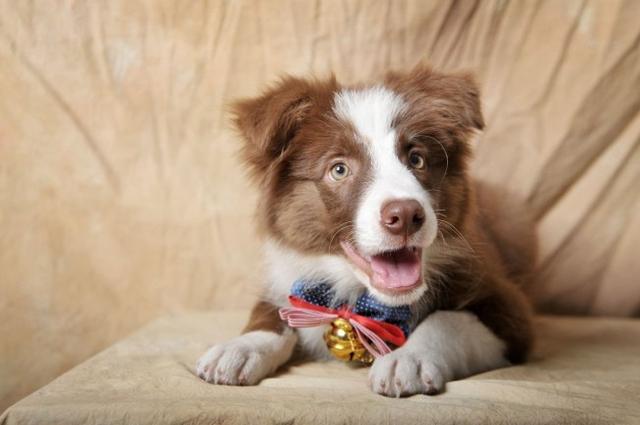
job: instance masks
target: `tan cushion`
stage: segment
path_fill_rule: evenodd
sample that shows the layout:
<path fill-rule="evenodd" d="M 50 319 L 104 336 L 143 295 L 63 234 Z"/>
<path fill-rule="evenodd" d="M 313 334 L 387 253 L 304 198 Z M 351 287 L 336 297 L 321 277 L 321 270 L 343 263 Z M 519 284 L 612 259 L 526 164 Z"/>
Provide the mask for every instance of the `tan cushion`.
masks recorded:
<path fill-rule="evenodd" d="M 420 395 L 405 399 L 389 399 L 371 393 L 367 387 L 367 369 L 353 369 L 340 362 L 298 364 L 288 367 L 254 387 L 224 387 L 205 383 L 193 375 L 193 364 L 210 343 L 225 340 L 237 334 L 247 316 L 244 311 L 220 314 L 194 313 L 161 319 L 80 365 L 9 409 L 0 421 L 4 425 L 30 424 L 84 424 L 129 423 L 142 425 L 178 423 L 203 424 L 217 423 L 234 424 L 285 423 L 315 424 L 364 423 L 414 424 L 423 423 L 455 424 L 576 423 L 638 423 L 640 419 L 640 321 L 607 319 L 543 318 L 537 322 L 540 336 L 537 350 L 531 362 L 525 365 L 493 371 L 448 384 L 444 394 L 436 396 Z"/>

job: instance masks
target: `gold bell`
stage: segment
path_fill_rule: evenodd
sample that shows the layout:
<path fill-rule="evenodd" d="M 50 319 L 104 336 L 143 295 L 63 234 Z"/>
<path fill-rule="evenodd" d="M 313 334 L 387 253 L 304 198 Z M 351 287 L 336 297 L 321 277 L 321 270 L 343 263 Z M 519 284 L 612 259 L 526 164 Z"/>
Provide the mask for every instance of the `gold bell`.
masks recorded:
<path fill-rule="evenodd" d="M 367 350 L 359 339 L 352 325 L 346 319 L 338 318 L 332 322 L 330 328 L 324 333 L 324 339 L 330 352 L 337 358 L 344 361 L 353 361 L 365 364 L 371 364 L 374 358 Z"/>

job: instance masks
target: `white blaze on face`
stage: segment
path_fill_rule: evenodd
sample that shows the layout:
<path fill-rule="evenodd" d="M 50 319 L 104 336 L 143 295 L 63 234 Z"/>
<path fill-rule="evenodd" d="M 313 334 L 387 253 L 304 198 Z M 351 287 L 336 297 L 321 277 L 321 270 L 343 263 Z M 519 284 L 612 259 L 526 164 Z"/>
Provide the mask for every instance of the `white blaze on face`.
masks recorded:
<path fill-rule="evenodd" d="M 371 255 L 390 250 L 398 249 L 381 224 L 381 210 L 383 205 L 389 201 L 403 199 L 413 199 L 419 202 L 424 210 L 426 220 L 421 229 L 409 238 L 409 245 L 428 247 L 437 236 L 437 223 L 428 192 L 424 189 L 407 166 L 400 161 L 396 151 L 397 135 L 392 123 L 400 114 L 408 112 L 402 98 L 391 90 L 381 86 L 376 87 L 360 90 L 343 90 L 336 95 L 333 109 L 337 116 L 353 125 L 357 133 L 355 137 L 366 146 L 372 166 L 372 178 L 365 190 L 360 202 L 355 221 L 355 236 L 359 251 L 365 255 Z"/>

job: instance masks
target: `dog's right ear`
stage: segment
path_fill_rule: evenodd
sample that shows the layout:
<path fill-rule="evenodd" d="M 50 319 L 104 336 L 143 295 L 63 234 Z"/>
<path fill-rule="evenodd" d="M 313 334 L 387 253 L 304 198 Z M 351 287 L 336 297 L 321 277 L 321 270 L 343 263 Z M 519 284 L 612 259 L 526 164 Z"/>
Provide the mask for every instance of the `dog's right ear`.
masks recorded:
<path fill-rule="evenodd" d="M 258 97 L 239 101 L 232 106 L 234 124 L 244 138 L 244 144 L 241 151 L 242 157 L 250 166 L 255 177 L 263 181 L 264 174 L 284 157 L 287 149 L 304 119 L 308 114 L 312 106 L 312 85 L 304 80 L 291 77 L 287 77 Z"/>

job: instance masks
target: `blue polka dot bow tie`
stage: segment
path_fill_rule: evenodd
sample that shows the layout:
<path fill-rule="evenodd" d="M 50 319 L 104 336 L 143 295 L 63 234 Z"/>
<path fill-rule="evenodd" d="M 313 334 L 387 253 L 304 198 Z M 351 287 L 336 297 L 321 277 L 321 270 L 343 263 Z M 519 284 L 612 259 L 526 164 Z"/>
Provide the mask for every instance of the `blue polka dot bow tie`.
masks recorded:
<path fill-rule="evenodd" d="M 388 342 L 396 346 L 402 346 L 410 332 L 410 322 L 412 315 L 409 306 L 389 306 L 381 303 L 368 293 L 359 296 L 354 305 L 350 306 L 345 302 L 336 301 L 331 286 L 324 282 L 313 282 L 301 280 L 294 282 L 289 300 L 291 307 L 280 308 L 280 317 L 292 327 L 313 327 L 329 323 L 338 318 L 346 319 L 353 327 L 359 339 L 367 349 L 375 358 L 392 351 L 386 343 Z"/>

